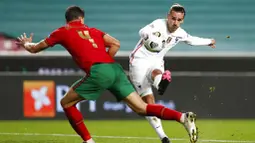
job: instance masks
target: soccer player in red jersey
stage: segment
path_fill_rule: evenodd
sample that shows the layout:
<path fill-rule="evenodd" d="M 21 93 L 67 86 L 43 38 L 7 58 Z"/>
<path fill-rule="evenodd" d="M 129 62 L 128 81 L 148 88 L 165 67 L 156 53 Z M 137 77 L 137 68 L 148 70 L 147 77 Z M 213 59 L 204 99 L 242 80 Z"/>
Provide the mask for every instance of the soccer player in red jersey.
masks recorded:
<path fill-rule="evenodd" d="M 58 44 L 62 45 L 71 55 L 78 66 L 86 72 L 86 76 L 75 82 L 60 102 L 68 119 L 72 127 L 83 140 L 86 143 L 95 143 L 90 134 L 83 121 L 82 113 L 77 109 L 75 105 L 82 100 L 96 100 L 104 90 L 108 90 L 113 93 L 117 100 L 121 101 L 121 100 L 125 101 L 130 108 L 138 114 L 144 116 L 155 116 L 164 120 L 175 120 L 183 124 L 189 134 L 191 142 L 196 142 L 197 138 L 195 120 L 194 114 L 186 113 L 182 113 L 165 107 L 161 105 L 153 104 L 146 104 L 135 91 L 135 90 L 130 82 L 121 66 L 115 62 L 113 58 L 120 47 L 120 42 L 116 39 L 98 29 L 89 27 L 84 24 L 84 10 L 77 6 L 71 6 L 67 8 L 65 15 L 66 21 L 66 25 L 57 29 L 50 34 L 50 36 L 37 43 L 32 43 L 32 34 L 28 38 L 25 33 L 18 37 L 19 42 L 17 44 L 22 46 L 31 53 L 36 53 Z"/>

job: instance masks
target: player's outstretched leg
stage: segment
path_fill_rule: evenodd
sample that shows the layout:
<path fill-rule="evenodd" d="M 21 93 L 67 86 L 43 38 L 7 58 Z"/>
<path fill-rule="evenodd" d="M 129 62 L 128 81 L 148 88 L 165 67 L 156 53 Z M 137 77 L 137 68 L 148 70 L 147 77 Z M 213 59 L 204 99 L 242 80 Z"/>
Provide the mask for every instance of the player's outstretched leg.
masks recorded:
<path fill-rule="evenodd" d="M 183 124 L 186 130 L 187 131 L 190 138 L 191 143 L 193 143 L 197 142 L 198 136 L 198 130 L 195 124 L 196 119 L 196 115 L 192 112 L 182 113 L 175 110 L 170 109 L 158 104 L 148 104 L 146 108 L 146 112 L 148 116 L 149 115 L 155 116 L 161 119 L 166 120 L 175 120 Z"/>
<path fill-rule="evenodd" d="M 186 130 L 187 131 L 190 138 L 190 142 L 193 143 L 197 142 L 198 136 L 198 130 L 195 124 L 196 119 L 196 115 L 192 112 L 182 113 L 165 107 L 161 105 L 153 104 L 148 104 L 147 107 L 146 112 L 147 110 L 147 115 L 151 115 L 156 116 L 159 118 L 166 120 L 175 120 L 183 124 Z"/>
<path fill-rule="evenodd" d="M 182 113 L 175 110 L 171 109 L 159 104 L 146 104 L 140 97 L 136 92 L 133 92 L 124 99 L 124 100 L 132 110 L 136 112 L 138 114 L 145 116 L 155 116 L 161 119 L 166 120 L 175 120 L 178 122 L 182 123 L 186 129 L 189 135 L 191 143 L 195 143 L 197 141 L 198 137 L 197 127 L 196 127 L 195 123 L 196 119 L 196 115 L 193 113 L 192 112 Z"/>
<path fill-rule="evenodd" d="M 162 74 L 162 78 L 159 84 L 158 89 L 158 93 L 159 95 L 163 95 L 168 85 L 171 81 L 171 72 L 168 70 L 167 70 Z"/>

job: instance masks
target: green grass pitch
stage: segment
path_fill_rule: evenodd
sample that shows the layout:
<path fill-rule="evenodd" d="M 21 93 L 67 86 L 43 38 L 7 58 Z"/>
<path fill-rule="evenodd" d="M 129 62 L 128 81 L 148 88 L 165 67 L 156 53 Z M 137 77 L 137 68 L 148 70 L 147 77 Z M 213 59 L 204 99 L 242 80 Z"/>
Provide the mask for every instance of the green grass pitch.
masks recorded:
<path fill-rule="evenodd" d="M 82 141 L 75 133 L 70 126 L 67 120 L 62 120 L 34 121 L 28 120 L 30 121 L 0 121 L 0 143 L 81 143 Z M 91 133 L 97 143 L 161 143 L 154 131 L 146 120 L 108 120 L 110 121 L 104 120 L 88 121 L 84 121 Z M 255 120 L 198 120 L 197 123 L 199 130 L 199 139 L 198 143 L 201 142 L 209 143 L 207 142 L 218 143 L 255 143 Z M 172 139 L 172 143 L 189 143 L 188 136 L 183 126 L 177 122 L 171 121 L 163 121 L 163 126 L 168 136 Z"/>

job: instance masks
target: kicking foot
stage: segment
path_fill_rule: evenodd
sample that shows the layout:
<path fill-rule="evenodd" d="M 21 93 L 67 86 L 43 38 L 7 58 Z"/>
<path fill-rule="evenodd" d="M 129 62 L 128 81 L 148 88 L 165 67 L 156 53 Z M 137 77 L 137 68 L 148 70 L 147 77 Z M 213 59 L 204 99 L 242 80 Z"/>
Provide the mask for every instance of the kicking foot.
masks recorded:
<path fill-rule="evenodd" d="M 167 70 L 162 74 L 162 78 L 160 82 L 158 88 L 159 86 L 158 90 L 158 94 L 160 95 L 163 95 L 168 85 L 171 81 L 171 72 L 168 70 Z"/>

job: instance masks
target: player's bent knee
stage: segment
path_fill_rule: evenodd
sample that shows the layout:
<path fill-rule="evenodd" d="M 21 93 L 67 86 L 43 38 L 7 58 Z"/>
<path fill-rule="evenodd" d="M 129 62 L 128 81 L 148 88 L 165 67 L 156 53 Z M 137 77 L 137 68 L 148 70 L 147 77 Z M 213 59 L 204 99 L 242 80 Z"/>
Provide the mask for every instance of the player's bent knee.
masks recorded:
<path fill-rule="evenodd" d="M 63 97 L 60 102 L 60 103 L 62 107 L 63 108 L 67 108 L 68 103 L 66 99 L 64 98 L 66 97 Z"/>
<path fill-rule="evenodd" d="M 83 100 L 86 100 L 80 97 L 79 96 L 75 91 L 71 88 L 61 100 L 60 103 L 63 108 L 67 108 L 72 106 Z"/>
<path fill-rule="evenodd" d="M 63 108 L 67 108 L 75 105 L 81 100 L 77 100 L 71 101 L 64 97 L 64 98 L 61 99 L 60 103 L 62 107 Z"/>
<path fill-rule="evenodd" d="M 65 95 L 61 100 L 60 103 L 62 107 L 63 108 L 67 108 L 72 106 L 76 104 L 77 102 L 75 100 L 71 100 L 68 95 L 69 94 Z"/>
<path fill-rule="evenodd" d="M 162 71 L 159 69 L 154 69 L 152 72 L 152 74 L 162 74 Z"/>
<path fill-rule="evenodd" d="M 158 69 L 154 69 L 151 74 L 153 78 L 154 77 L 158 75 L 163 73 L 162 72 L 162 71 Z"/>
<path fill-rule="evenodd" d="M 151 104 L 155 104 L 155 99 L 153 95 L 151 94 L 148 95 L 144 96 L 143 95 L 142 100 L 146 103 Z"/>

